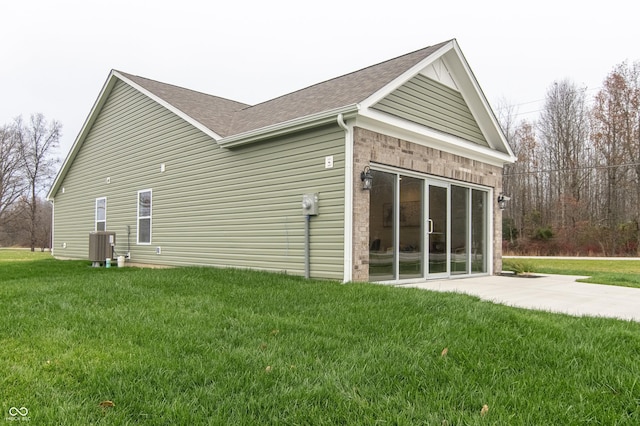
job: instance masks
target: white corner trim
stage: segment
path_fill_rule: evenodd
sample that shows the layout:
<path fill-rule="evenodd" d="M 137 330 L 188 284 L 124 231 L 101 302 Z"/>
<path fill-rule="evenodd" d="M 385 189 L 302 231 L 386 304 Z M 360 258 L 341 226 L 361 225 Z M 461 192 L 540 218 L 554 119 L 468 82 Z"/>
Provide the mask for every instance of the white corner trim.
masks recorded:
<path fill-rule="evenodd" d="M 353 134 L 353 123 L 345 123 L 343 114 L 338 114 L 337 119 L 338 124 L 345 132 L 345 145 L 344 192 L 344 244 L 343 281 L 344 283 L 352 281 L 353 275 L 353 189 L 353 157 L 354 153 Z"/>
<path fill-rule="evenodd" d="M 495 251 L 494 244 L 494 230 L 495 228 L 494 223 L 496 219 L 495 216 L 494 201 L 496 196 L 494 188 L 491 188 L 488 193 L 489 200 L 487 200 L 488 211 L 487 214 L 489 219 L 488 222 L 488 228 L 486 237 L 488 250 L 486 262 L 487 262 L 487 271 L 489 275 L 493 275 L 495 270 L 494 261 L 495 263 L 494 255 Z"/>

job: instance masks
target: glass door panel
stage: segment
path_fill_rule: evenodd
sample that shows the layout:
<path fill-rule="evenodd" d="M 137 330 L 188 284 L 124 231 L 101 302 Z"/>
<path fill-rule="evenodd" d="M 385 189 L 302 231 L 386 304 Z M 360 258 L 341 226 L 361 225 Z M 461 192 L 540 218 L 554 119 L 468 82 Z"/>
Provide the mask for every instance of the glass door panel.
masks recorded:
<path fill-rule="evenodd" d="M 486 252 L 487 242 L 487 209 L 486 205 L 487 193 L 483 191 L 472 189 L 471 212 L 471 273 L 483 273 L 487 272 Z"/>
<path fill-rule="evenodd" d="M 428 244 L 428 274 L 446 274 L 448 271 L 448 252 L 447 248 L 448 244 L 448 187 L 429 184 L 428 189 L 428 217 L 426 221 Z"/>
<path fill-rule="evenodd" d="M 399 271 L 399 279 L 419 278 L 423 277 L 423 216 L 422 212 L 423 200 L 423 184 L 424 180 L 405 176 L 400 176 L 400 191 L 398 223 L 399 229 L 399 247 L 398 251 Z"/>
<path fill-rule="evenodd" d="M 369 276 L 371 281 L 384 281 L 396 279 L 395 266 L 396 249 L 395 236 L 396 211 L 395 200 L 397 175 L 378 171 L 372 171 L 373 182 L 370 194 L 369 239 Z"/>
<path fill-rule="evenodd" d="M 451 275 L 468 273 L 468 217 L 468 189 L 463 187 L 451 185 L 451 228 L 450 271 Z"/>

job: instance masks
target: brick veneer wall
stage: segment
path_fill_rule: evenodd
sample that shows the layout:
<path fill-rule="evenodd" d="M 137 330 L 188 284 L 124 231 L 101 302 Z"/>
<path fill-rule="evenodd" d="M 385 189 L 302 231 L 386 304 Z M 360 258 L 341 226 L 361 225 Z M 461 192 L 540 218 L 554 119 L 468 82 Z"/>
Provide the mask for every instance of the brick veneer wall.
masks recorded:
<path fill-rule="evenodd" d="M 356 127 L 354 131 L 354 157 L 353 234 L 353 281 L 367 281 L 369 277 L 369 205 L 370 191 L 362 190 L 361 171 L 372 162 L 425 173 L 438 177 L 443 177 L 494 188 L 496 197 L 502 190 L 502 169 L 498 167 L 436 149 L 423 146 L 410 142 L 368 130 Z M 494 205 L 493 232 L 493 273 L 501 272 L 502 267 L 501 252 L 502 214 L 494 197 Z"/>

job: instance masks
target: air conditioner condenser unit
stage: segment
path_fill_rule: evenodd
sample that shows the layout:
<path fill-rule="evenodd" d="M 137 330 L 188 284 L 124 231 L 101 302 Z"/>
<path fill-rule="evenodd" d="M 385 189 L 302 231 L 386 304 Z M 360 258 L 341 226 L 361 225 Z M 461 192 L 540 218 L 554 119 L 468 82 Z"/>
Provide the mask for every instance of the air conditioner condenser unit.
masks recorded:
<path fill-rule="evenodd" d="M 113 252 L 116 241 L 116 236 L 115 232 L 107 231 L 96 231 L 89 234 L 89 259 L 94 267 L 100 266 L 108 258 L 113 258 Z"/>

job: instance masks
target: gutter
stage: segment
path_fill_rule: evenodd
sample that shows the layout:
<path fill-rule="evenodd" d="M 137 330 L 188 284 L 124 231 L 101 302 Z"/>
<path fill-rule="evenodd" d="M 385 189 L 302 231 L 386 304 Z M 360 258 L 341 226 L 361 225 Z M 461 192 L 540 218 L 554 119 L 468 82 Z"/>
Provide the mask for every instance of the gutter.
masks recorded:
<path fill-rule="evenodd" d="M 242 133 L 223 138 L 216 141 L 219 146 L 226 148 L 231 148 L 248 144 L 265 139 L 279 136 L 327 124 L 336 122 L 336 117 L 341 116 L 347 118 L 355 117 L 359 111 L 360 107 L 357 103 L 346 106 L 329 110 L 314 114 L 301 117 Z"/>

